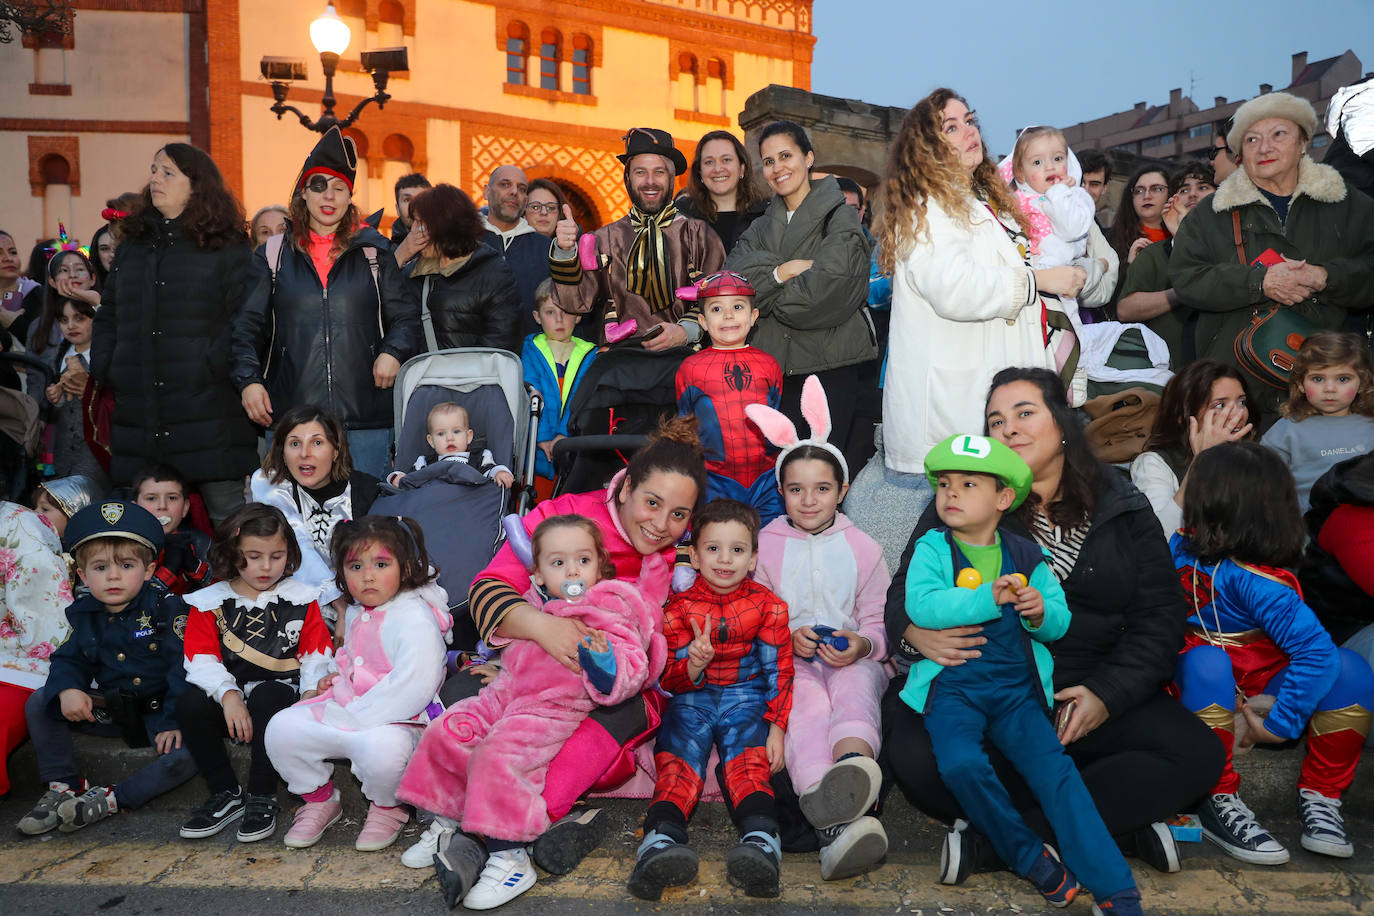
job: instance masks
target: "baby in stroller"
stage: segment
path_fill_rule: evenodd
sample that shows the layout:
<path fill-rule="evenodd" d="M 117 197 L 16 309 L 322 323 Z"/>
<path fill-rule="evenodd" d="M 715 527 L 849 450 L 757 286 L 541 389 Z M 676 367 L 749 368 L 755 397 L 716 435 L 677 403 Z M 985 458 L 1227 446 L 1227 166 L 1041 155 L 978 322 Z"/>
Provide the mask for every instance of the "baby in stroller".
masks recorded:
<path fill-rule="evenodd" d="M 444 401 L 431 408 L 426 419 L 426 441 L 435 452 L 438 461 L 458 461 L 472 465 L 470 448 L 475 435 L 468 410 L 451 401 Z M 479 472 L 505 489 L 514 484 L 514 476 L 504 464 L 498 464 L 489 449 L 483 449 L 480 454 Z M 386 480 L 394 487 L 406 476 L 405 472 L 395 470 Z M 414 469 L 419 470 L 429 465 L 426 456 L 420 455 L 415 460 Z"/>

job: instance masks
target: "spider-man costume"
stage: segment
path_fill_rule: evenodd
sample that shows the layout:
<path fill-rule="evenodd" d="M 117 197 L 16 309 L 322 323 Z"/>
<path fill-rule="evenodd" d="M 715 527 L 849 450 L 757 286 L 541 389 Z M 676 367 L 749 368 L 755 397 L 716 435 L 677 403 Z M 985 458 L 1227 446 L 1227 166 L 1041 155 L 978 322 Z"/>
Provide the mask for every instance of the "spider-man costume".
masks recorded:
<path fill-rule="evenodd" d="M 783 512 L 774 477 L 774 450 L 744 412 L 745 405 L 756 403 L 779 409 L 783 374 L 775 358 L 751 345 L 735 349 L 707 348 L 689 357 L 681 365 L 675 378 L 679 414 L 698 417 L 699 435 L 705 452 L 708 475 L 707 500 L 722 497 L 737 499 L 759 509 L 763 526 Z"/>
<path fill-rule="evenodd" d="M 748 579 L 728 595 L 717 594 L 700 576 L 690 588 L 672 598 L 664 610 L 664 632 L 670 656 L 660 684 L 672 693 L 657 736 L 655 759 L 657 777 L 646 832 L 659 820 L 670 818 L 685 825 L 700 797 L 711 747 L 715 744 L 724 766 L 725 785 L 738 820 L 753 814 L 772 814 L 772 792 L 765 746 L 770 723 L 786 729 L 791 705 L 793 666 L 787 605 L 766 588 Z M 694 637 L 692 621 L 711 635 L 715 656 L 695 683 L 688 674 L 688 647 Z"/>
<path fill-rule="evenodd" d="M 1275 696 L 1275 704 L 1264 720 L 1266 730 L 1284 739 L 1297 739 L 1306 729 L 1307 747 L 1297 786 L 1337 800 L 1351 783 L 1370 727 L 1374 696 L 1374 674 L 1360 655 L 1337 647 L 1305 601 L 1296 577 L 1284 569 L 1224 560 L 1217 564 L 1205 563 L 1191 553 L 1191 541 L 1180 532 L 1169 541 L 1190 610 L 1189 628 L 1176 673 L 1175 686 L 1184 705 L 1213 729 L 1227 750 L 1227 763 L 1213 793 L 1237 793 L 1241 781 L 1232 766 L 1237 689 L 1247 697 L 1263 694 Z"/>

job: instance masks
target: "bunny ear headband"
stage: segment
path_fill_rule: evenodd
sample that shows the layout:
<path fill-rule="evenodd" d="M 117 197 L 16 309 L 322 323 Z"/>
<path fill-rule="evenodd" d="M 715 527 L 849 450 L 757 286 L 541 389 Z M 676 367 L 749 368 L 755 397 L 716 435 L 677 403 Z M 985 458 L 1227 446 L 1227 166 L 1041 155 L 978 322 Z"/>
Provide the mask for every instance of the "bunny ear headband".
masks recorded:
<path fill-rule="evenodd" d="M 842 452 L 827 440 L 831 430 L 831 422 L 826 395 L 817 377 L 811 374 L 804 382 L 800 401 L 801 411 L 811 431 L 810 438 L 800 439 L 793 422 L 778 411 L 761 404 L 750 404 L 745 407 L 746 416 L 758 427 L 769 442 L 781 449 L 775 464 L 775 475 L 781 485 L 781 469 L 789 454 L 799 447 L 807 445 L 814 446 L 830 453 L 837 459 L 843 472 L 843 484 L 849 484 L 849 470 Z"/>

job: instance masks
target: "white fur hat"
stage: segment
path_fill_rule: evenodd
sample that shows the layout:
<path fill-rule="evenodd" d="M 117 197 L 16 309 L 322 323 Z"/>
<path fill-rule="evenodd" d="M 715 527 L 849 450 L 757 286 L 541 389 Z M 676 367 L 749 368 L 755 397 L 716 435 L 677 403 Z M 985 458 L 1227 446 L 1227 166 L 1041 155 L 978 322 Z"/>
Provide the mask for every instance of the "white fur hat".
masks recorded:
<path fill-rule="evenodd" d="M 1246 102 L 1238 109 L 1233 117 L 1233 125 L 1227 136 L 1227 143 L 1234 154 L 1239 154 L 1244 135 L 1256 122 L 1269 118 L 1282 118 L 1293 122 L 1301 129 L 1309 141 L 1318 131 L 1318 121 L 1316 113 L 1310 101 L 1284 92 L 1273 92 L 1261 95 Z"/>

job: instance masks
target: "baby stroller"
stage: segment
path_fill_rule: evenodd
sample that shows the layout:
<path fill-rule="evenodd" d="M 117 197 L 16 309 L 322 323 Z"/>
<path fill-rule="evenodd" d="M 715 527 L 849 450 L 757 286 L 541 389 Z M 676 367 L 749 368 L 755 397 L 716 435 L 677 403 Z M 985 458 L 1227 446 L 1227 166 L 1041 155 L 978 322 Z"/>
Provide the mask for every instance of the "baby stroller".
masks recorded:
<path fill-rule="evenodd" d="M 22 503 L 39 480 L 36 462 L 41 450 L 45 423 L 52 412 L 44 392 L 54 381 L 54 367 L 32 354 L 0 351 L 0 364 L 24 369 L 23 383 L 28 393 L 7 387 L 0 388 L 0 499 Z"/>
<path fill-rule="evenodd" d="M 371 510 L 373 514 L 410 516 L 422 524 L 429 553 L 440 570 L 439 580 L 448 593 L 455 624 L 455 646 L 469 648 L 476 644 L 476 632 L 467 616 L 467 596 L 472 580 L 488 563 L 505 537 L 500 519 L 509 512 L 525 514 L 532 499 L 539 397 L 525 386 L 520 358 L 508 351 L 483 347 L 434 351 L 413 358 L 400 368 L 395 384 L 395 467 L 407 473 L 395 488 L 385 484 Z M 507 466 L 516 479 L 509 491 L 483 476 L 474 465 L 437 461 L 426 441 L 426 421 L 431 408 L 448 400 L 467 409 L 475 436 L 471 446 L 474 456 L 489 448 L 496 463 Z M 429 462 L 423 469 L 411 470 L 421 455 Z"/>
<path fill-rule="evenodd" d="M 648 434 L 656 428 L 661 419 L 677 414 L 675 376 L 683 360 L 693 351 L 685 347 L 659 353 L 626 347 L 608 349 L 588 368 L 569 405 L 569 437 L 558 441 L 554 448 L 555 494 L 585 492 L 603 487 L 627 463 L 631 454 L 646 444 Z"/>

